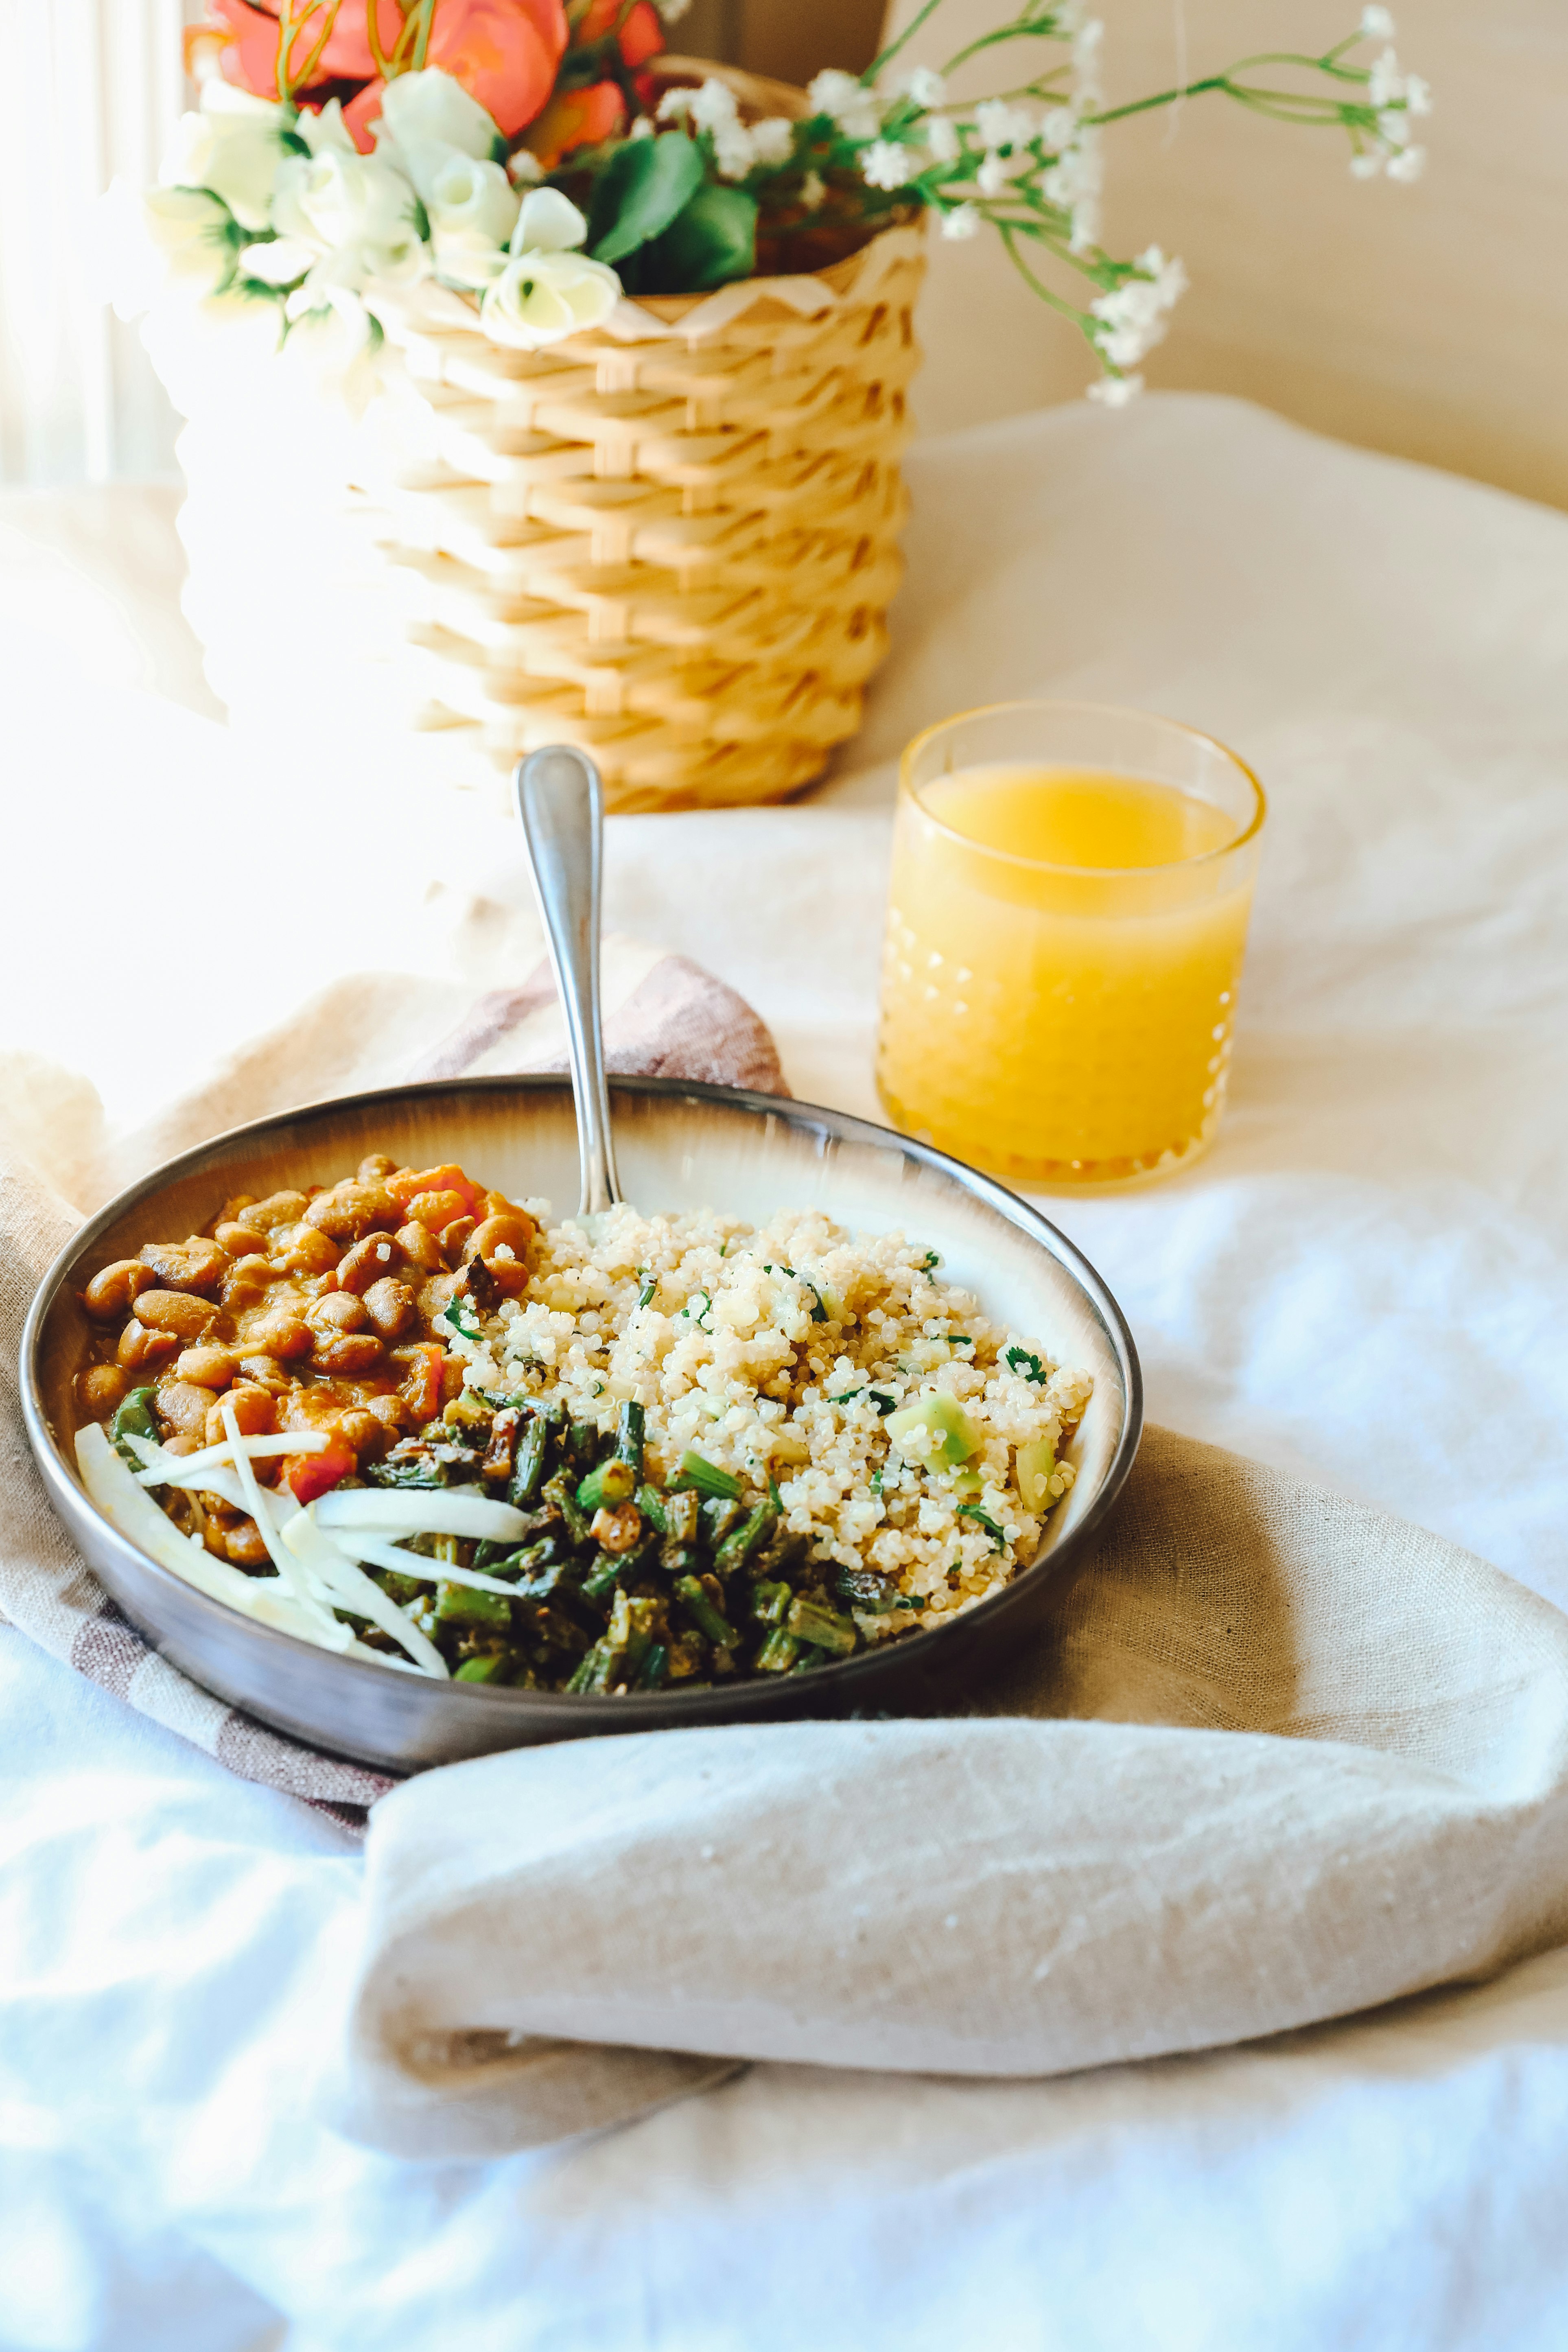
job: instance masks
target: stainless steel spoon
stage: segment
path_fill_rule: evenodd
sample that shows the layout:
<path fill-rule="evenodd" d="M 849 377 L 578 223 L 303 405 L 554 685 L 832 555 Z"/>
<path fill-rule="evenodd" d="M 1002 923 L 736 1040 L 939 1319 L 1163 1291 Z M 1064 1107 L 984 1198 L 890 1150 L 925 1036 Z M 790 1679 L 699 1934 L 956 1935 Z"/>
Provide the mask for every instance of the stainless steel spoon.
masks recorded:
<path fill-rule="evenodd" d="M 573 746 L 542 748 L 519 762 L 514 787 L 533 882 L 563 1011 L 579 1138 L 581 1170 L 580 1221 L 598 1216 L 622 1201 L 616 1168 L 603 1046 L 600 992 L 601 894 L 604 793 L 600 774 L 591 757 Z"/>

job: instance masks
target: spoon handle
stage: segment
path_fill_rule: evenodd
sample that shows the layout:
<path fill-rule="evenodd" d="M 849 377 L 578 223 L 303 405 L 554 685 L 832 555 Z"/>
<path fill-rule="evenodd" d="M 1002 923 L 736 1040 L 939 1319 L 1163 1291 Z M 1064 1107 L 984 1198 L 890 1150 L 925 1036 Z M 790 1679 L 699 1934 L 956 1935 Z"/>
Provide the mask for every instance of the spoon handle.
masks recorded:
<path fill-rule="evenodd" d="M 601 1027 L 600 966 L 603 787 L 598 769 L 584 752 L 566 745 L 538 750 L 520 761 L 515 777 L 516 800 L 564 1016 L 581 1155 L 581 1216 L 600 1213 L 621 1201 L 615 1163 Z"/>

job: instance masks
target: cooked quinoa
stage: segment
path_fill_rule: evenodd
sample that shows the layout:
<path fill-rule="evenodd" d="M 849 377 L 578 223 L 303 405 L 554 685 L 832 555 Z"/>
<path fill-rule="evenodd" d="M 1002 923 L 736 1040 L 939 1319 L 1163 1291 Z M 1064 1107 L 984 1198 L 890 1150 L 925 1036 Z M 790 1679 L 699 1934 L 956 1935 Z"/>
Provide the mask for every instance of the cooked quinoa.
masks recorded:
<path fill-rule="evenodd" d="M 972 1295 L 942 1279 L 936 1254 L 900 1234 L 853 1234 L 818 1213 L 783 1213 L 760 1228 L 711 1212 L 647 1218 L 625 1206 L 606 1215 L 595 1240 L 578 1223 L 547 1225 L 548 1203 L 525 1203 L 542 1223 L 527 1290 L 481 1319 L 482 1338 L 454 1337 L 471 1389 L 563 1405 L 569 1420 L 611 1428 L 623 1400 L 644 1406 L 647 1469 L 663 1482 L 695 1451 L 752 1493 L 776 1486 L 783 1531 L 805 1540 L 812 1559 L 883 1576 L 914 1609 L 852 1612 L 868 1642 L 942 1622 L 1004 1584 L 1037 1550 L 1046 1516 L 1074 1479 L 1058 1452 L 1086 1408 L 1092 1380 L 985 1316 Z M 889 1437 L 894 1415 L 923 1395 L 952 1399 L 976 1442 L 958 1463 L 933 1429 L 916 1422 Z M 1027 1502 L 1018 1487 L 1018 1454 L 1038 1466 Z"/>

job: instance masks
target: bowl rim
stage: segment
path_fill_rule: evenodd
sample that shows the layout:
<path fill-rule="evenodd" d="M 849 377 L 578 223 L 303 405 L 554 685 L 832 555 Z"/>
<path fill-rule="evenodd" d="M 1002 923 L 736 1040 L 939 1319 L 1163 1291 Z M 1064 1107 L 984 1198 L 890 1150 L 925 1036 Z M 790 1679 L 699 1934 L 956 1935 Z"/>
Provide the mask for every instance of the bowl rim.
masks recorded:
<path fill-rule="evenodd" d="M 222 1131 L 160 1165 L 121 1191 L 73 1233 L 39 1281 L 25 1321 L 18 1356 L 24 1426 L 52 1507 L 64 1517 L 64 1502 L 92 1514 L 103 1540 L 128 1570 L 153 1577 L 213 1622 L 269 1649 L 281 1665 L 306 1650 L 331 1666 L 385 1686 L 388 1671 L 376 1664 L 311 1645 L 285 1631 L 243 1616 L 142 1551 L 99 1512 L 49 1425 L 40 1379 L 45 1321 L 77 1263 L 141 1202 L 199 1168 L 212 1155 L 318 1116 L 405 1103 L 413 1097 L 508 1092 L 570 1097 L 572 1081 L 563 1073 L 481 1073 L 410 1082 L 311 1100 Z M 998 1180 L 893 1129 L 826 1106 L 697 1080 L 617 1073 L 609 1076 L 610 1092 L 697 1103 L 767 1118 L 874 1149 L 891 1148 L 959 1184 L 1041 1246 L 1072 1276 L 1102 1325 L 1116 1359 L 1126 1402 L 1122 1428 L 1094 1500 L 1061 1544 L 1018 1570 L 1009 1582 L 946 1623 L 920 1633 L 919 1654 L 938 1673 L 943 1651 L 984 1621 L 993 1624 L 1040 1577 L 1082 1549 L 1118 1499 L 1135 1459 L 1143 1427 L 1143 1383 L 1136 1346 L 1122 1310 L 1095 1267 L 1058 1227 Z M 572 1721 L 578 1695 L 453 1682 L 434 1686 L 458 1692 L 476 1705 Z M 858 1682 L 879 1677 L 895 1654 L 906 1660 L 917 1644 L 912 1637 L 813 1668 L 812 1693 L 850 1692 Z M 776 1708 L 780 1685 L 772 1679 L 748 1678 L 689 1693 L 698 1701 L 720 1696 L 738 1713 Z M 688 1694 L 666 1689 L 616 1695 L 616 1720 L 635 1730 L 639 1716 L 665 1715 Z M 692 1707 L 693 1724 L 707 1710 Z"/>

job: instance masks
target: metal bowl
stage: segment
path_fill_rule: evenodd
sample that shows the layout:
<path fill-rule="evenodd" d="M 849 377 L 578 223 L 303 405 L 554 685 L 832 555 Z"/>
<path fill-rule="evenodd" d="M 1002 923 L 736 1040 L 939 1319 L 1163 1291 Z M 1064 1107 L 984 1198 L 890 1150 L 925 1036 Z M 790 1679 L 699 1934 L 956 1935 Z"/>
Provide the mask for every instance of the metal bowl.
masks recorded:
<path fill-rule="evenodd" d="M 626 1197 L 651 1210 L 715 1208 L 759 1221 L 783 1209 L 812 1207 L 861 1230 L 902 1230 L 941 1250 L 945 1276 L 975 1293 L 988 1313 L 1095 1375 L 1094 1395 L 1069 1450 L 1077 1482 L 1051 1517 L 1039 1556 L 1007 1586 L 950 1624 L 790 1679 L 611 1697 L 539 1693 L 415 1678 L 317 1648 L 231 1612 L 139 1552 L 89 1503 L 75 1469 L 72 1381 L 89 1355 L 90 1331 L 79 1296 L 94 1272 L 147 1241 L 200 1231 L 226 1195 L 331 1182 L 375 1150 L 415 1166 L 457 1161 L 512 1195 L 576 1199 L 577 1146 L 570 1086 L 551 1076 L 481 1076 L 372 1092 L 305 1108 L 239 1129 L 165 1165 L 121 1195 L 78 1234 L 42 1282 L 23 1333 L 22 1391 L 28 1434 L 51 1500 L 85 1556 L 132 1623 L 177 1668 L 252 1716 L 316 1747 L 399 1771 L 564 1737 L 833 1712 L 952 1708 L 993 1655 L 1030 1638 L 1051 1584 L 1109 1510 L 1131 1468 L 1142 1429 L 1141 1376 L 1132 1339 L 1118 1306 L 1091 1266 L 1053 1225 L 1001 1185 L 936 1151 L 864 1120 L 789 1100 L 681 1081 L 631 1077 L 612 1081 L 617 1152 Z"/>

